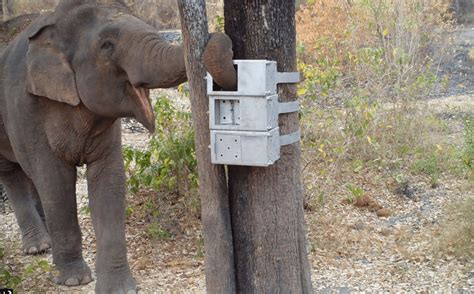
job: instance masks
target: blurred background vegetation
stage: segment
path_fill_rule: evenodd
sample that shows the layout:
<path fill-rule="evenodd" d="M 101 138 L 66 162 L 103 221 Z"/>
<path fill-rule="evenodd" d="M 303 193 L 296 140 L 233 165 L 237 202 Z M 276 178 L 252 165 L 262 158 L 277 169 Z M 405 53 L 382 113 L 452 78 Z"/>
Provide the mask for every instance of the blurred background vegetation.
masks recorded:
<path fill-rule="evenodd" d="M 123 0 L 134 12 L 136 14 L 159 30 L 180 29 L 180 24 L 176 0 Z M 5 21 L 17 16 L 35 13 L 39 13 L 52 10 L 59 2 L 59 0 L 2 0 L 0 12 L 3 13 L 3 20 Z M 211 15 L 216 15 L 218 11 L 222 11 L 223 7 L 222 1 L 216 0 L 208 0 L 207 3 L 208 13 Z"/>

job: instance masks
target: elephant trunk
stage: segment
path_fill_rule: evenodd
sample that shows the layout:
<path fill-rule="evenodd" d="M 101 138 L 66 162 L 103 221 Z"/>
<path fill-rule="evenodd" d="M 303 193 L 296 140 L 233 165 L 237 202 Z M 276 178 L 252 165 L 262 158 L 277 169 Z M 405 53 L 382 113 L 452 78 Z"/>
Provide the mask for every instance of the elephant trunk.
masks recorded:
<path fill-rule="evenodd" d="M 124 23 L 121 40 L 117 47 L 119 51 L 117 61 L 128 77 L 128 87 L 134 99 L 134 117 L 153 133 L 155 124 L 153 112 L 148 89 L 173 87 L 187 81 L 184 51 L 182 45 L 175 45 L 161 39 L 153 28 L 145 28 L 141 25 L 135 24 L 132 20 Z M 237 76 L 232 59 L 232 43 L 226 34 L 212 34 L 203 55 L 204 64 L 216 83 L 226 90 L 236 90 Z"/>
<path fill-rule="evenodd" d="M 130 82 L 135 85 L 150 89 L 155 88 L 167 88 L 176 86 L 187 81 L 183 46 L 170 43 L 162 40 L 158 34 L 154 31 L 146 31 L 145 33 L 135 34 L 129 42 L 122 45 L 124 52 L 121 64 L 123 69 L 127 72 Z M 237 81 L 237 74 L 232 61 L 233 53 L 231 40 L 227 35 L 220 33 L 213 33 L 210 38 L 203 55 L 204 64 L 216 83 L 224 89 L 232 91 L 236 89 Z"/>
<path fill-rule="evenodd" d="M 154 32 L 135 36 L 133 43 L 128 45 L 121 65 L 127 74 L 130 82 L 133 85 L 149 89 L 156 88 L 167 88 L 179 85 L 187 80 L 183 49 L 182 46 L 171 44 L 163 40 Z"/>

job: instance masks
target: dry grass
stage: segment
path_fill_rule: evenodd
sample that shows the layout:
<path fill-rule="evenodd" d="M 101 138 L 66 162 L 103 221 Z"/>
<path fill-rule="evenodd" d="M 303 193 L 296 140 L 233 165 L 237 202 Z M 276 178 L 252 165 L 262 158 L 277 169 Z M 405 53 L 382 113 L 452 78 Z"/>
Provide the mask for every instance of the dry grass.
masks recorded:
<path fill-rule="evenodd" d="M 446 215 L 443 225 L 439 231 L 439 237 L 435 246 L 438 252 L 441 252 L 448 255 L 452 255 L 469 261 L 474 258 L 474 197 L 471 196 L 451 204 L 445 209 Z"/>
<path fill-rule="evenodd" d="M 302 8 L 297 14 L 297 28 L 299 44 L 299 56 L 301 61 L 311 66 L 301 68 L 306 72 L 310 71 L 317 77 L 316 94 L 328 95 L 326 87 L 338 92 L 345 91 L 349 88 L 365 91 L 372 100 L 388 99 L 392 100 L 415 98 L 421 93 L 425 94 L 428 87 L 432 87 L 433 70 L 446 54 L 442 47 L 440 25 L 442 21 L 441 11 L 447 6 L 440 1 L 418 0 L 398 0 L 394 1 L 382 0 L 355 1 L 333 0 L 313 0 L 314 4 Z"/>
<path fill-rule="evenodd" d="M 33 1 L 29 0 L 16 0 L 14 1 L 13 2 L 13 16 L 23 15 L 24 14 L 37 13 L 52 10 L 56 6 L 59 1 L 60 0 L 37 0 Z"/>
<path fill-rule="evenodd" d="M 436 75 L 437 66 L 445 57 L 440 40 L 442 29 L 442 11 L 447 7 L 444 1 L 413 0 L 389 0 L 348 1 L 338 0 L 314 0 L 313 4 L 302 8 L 297 14 L 300 66 L 306 79 L 300 86 L 299 93 L 302 97 L 303 110 L 302 119 L 304 157 L 306 170 L 313 169 L 317 170 L 323 182 L 317 181 L 318 193 L 327 193 L 332 190 L 322 188 L 330 177 L 345 176 L 341 171 L 345 168 L 349 170 L 348 175 L 362 173 L 368 169 L 377 169 L 381 176 L 395 177 L 399 172 L 407 174 L 412 162 L 429 158 L 417 167 L 419 171 L 428 173 L 434 185 L 438 177 L 438 158 L 445 150 L 436 140 L 434 133 L 444 134 L 444 125 L 418 100 L 429 94 L 432 89 L 443 86 L 442 81 Z"/>

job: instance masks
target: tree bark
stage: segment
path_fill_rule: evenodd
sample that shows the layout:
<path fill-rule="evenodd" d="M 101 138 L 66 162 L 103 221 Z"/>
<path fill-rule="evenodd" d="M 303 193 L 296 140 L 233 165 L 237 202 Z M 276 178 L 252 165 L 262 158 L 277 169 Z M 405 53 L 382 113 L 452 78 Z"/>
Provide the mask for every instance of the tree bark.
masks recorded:
<path fill-rule="evenodd" d="M 231 203 L 231 214 L 238 293 L 312 293 L 310 267 L 307 255 L 302 186 L 300 175 L 300 145 L 297 143 L 281 148 L 281 158 L 273 166 L 265 168 L 229 166 L 228 171 L 229 195 Z M 225 30 L 232 40 L 236 59 L 265 59 L 277 61 L 279 71 L 296 71 L 296 61 L 295 0 L 224 0 Z M 297 131 L 299 123 L 297 113 L 280 116 L 280 131 L 282 135 Z M 287 84 L 279 86 L 280 101 L 290 101 L 296 99 L 296 86 Z"/>
<path fill-rule="evenodd" d="M 195 131 L 196 156 L 197 156 L 200 187 L 199 191 L 201 199 L 201 213 L 205 251 L 205 268 L 207 293 L 236 293 L 236 287 L 234 265 L 232 235 L 230 219 L 228 192 L 224 167 L 220 165 L 213 165 L 211 161 L 210 150 L 208 146 L 210 142 L 210 137 L 208 111 L 208 100 L 205 79 L 206 72 L 202 60 L 202 55 L 208 39 L 208 27 L 206 13 L 205 0 L 178 0 L 185 52 L 185 60 L 190 91 L 193 120 Z"/>
<path fill-rule="evenodd" d="M 453 1 L 454 10 L 456 15 L 456 17 L 459 23 L 470 23 L 474 22 L 474 1 L 470 0 L 457 0 Z"/>

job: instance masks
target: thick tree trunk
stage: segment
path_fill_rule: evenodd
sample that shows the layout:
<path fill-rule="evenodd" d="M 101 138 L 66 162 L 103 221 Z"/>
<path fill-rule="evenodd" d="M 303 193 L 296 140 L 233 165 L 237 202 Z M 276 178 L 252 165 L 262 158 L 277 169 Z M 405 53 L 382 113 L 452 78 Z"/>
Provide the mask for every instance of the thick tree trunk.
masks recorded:
<path fill-rule="evenodd" d="M 203 235 L 205 247 L 205 261 L 206 285 L 208 293 L 236 293 L 236 286 L 234 268 L 232 234 L 230 220 L 228 192 L 224 167 L 219 165 L 212 165 L 209 146 L 210 140 L 208 113 L 208 100 L 205 81 L 205 71 L 202 60 L 202 55 L 208 39 L 208 28 L 206 15 L 205 0 L 179 0 L 178 3 L 180 12 L 185 52 L 185 60 L 190 90 L 191 102 L 195 132 L 196 154 L 197 155 L 201 198 Z"/>
<path fill-rule="evenodd" d="M 453 2 L 454 10 L 456 14 L 458 22 L 461 23 L 470 23 L 474 22 L 474 1 L 472 0 L 454 0 Z"/>
<path fill-rule="evenodd" d="M 282 148 L 280 160 L 273 166 L 264 168 L 229 166 L 229 195 L 231 203 L 231 214 L 238 293 L 312 293 L 309 262 L 307 257 L 302 186 L 300 175 L 300 147 L 298 143 Z M 236 59 L 265 59 L 277 61 L 279 71 L 296 71 L 295 28 L 295 0 L 225 0 L 224 4 L 226 33 L 232 38 Z M 287 134 L 298 130 L 298 115 L 294 113 L 289 115 L 281 115 L 280 120 L 281 134 Z M 283 85 L 279 87 L 280 101 L 288 101 L 296 99 L 296 90 L 294 85 Z"/>

